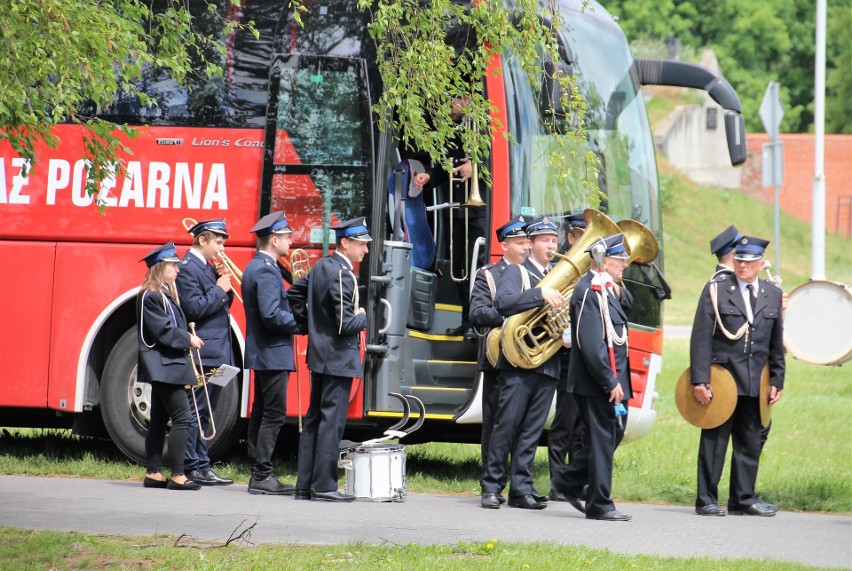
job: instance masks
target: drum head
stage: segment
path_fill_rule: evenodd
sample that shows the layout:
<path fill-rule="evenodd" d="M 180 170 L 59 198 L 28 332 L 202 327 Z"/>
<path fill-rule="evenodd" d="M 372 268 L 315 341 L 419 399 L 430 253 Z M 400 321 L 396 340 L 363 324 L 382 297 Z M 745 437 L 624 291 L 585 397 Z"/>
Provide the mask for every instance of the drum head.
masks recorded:
<path fill-rule="evenodd" d="M 761 424 L 764 428 L 768 427 L 771 421 L 771 414 L 772 410 L 769 404 L 770 392 L 770 378 L 768 365 L 765 365 L 762 371 L 760 383 L 759 397 L 760 413 L 760 418 Z"/>
<path fill-rule="evenodd" d="M 839 365 L 852 358 L 852 294 L 849 287 L 841 283 L 829 281 L 810 281 L 796 288 L 789 294 L 789 304 L 784 314 L 784 346 L 794 358 L 814 364 L 825 365 Z"/>

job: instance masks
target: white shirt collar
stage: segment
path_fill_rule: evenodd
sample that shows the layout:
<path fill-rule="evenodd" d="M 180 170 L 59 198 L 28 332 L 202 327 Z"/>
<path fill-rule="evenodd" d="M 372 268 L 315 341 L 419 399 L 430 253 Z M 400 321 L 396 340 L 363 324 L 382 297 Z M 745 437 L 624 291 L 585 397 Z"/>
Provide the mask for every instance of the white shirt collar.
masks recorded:
<path fill-rule="evenodd" d="M 273 261 L 277 262 L 277 258 L 264 250 L 258 250 L 258 252 L 267 256 L 273 260 Z"/>
<path fill-rule="evenodd" d="M 351 260 L 347 257 L 341 253 L 335 250 L 334 254 L 332 255 L 336 255 L 340 257 L 348 266 L 350 270 L 354 270 L 354 266 Z"/>
<path fill-rule="evenodd" d="M 207 265 L 208 261 L 205 256 L 198 251 L 194 248 L 191 247 L 189 250 L 190 253 L 195 256 L 201 261 L 203 265 Z"/>
<path fill-rule="evenodd" d="M 540 264 L 534 259 L 530 256 L 528 259 L 539 271 L 542 275 L 546 274 L 547 272 L 545 267 Z"/>

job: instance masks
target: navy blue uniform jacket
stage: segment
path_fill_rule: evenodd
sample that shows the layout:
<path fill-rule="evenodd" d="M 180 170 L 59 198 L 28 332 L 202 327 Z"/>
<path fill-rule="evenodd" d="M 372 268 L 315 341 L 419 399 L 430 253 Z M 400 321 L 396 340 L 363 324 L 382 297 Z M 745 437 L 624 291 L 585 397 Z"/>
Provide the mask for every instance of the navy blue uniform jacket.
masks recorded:
<path fill-rule="evenodd" d="M 189 322 L 194 322 L 196 326 L 196 334 L 205 342 L 200 351 L 204 367 L 217 367 L 223 364 L 231 364 L 233 360 L 230 330 L 230 315 L 229 310 L 234 298 L 233 290 L 227 293 L 216 283 L 219 277 L 212 265 L 204 262 L 197 256 L 187 251 L 180 265 L 180 272 L 177 277 L 176 282 L 181 305 Z"/>
<path fill-rule="evenodd" d="M 293 335 L 300 331 L 291 310 L 281 275 L 275 260 L 267 254 L 257 252 L 244 271 L 241 286 L 246 316 L 247 331 L 245 357 L 245 367 L 259 370 L 294 371 L 295 367 L 293 344 Z"/>
<path fill-rule="evenodd" d="M 500 314 L 506 317 L 531 309 L 542 307 L 545 303 L 542 297 L 540 288 L 535 287 L 543 277 L 540 271 L 528 257 L 522 265 L 512 264 L 504 271 L 497 288 L 497 298 L 494 306 Z M 560 359 L 555 355 L 533 370 L 540 374 L 551 377 L 558 380 L 560 375 Z M 514 369 L 501 351 L 497 365 L 497 369 Z M 522 273 L 526 269 L 530 278 L 530 288 L 526 290 L 523 289 Z"/>
<path fill-rule="evenodd" d="M 568 373 L 568 390 L 573 393 L 596 398 L 609 398 L 609 393 L 615 389 L 617 383 L 621 385 L 624 395 L 622 400 L 626 401 L 632 397 L 632 392 L 627 344 L 621 346 L 613 344 L 617 375 L 612 371 L 601 314 L 601 307 L 598 296 L 590 287 L 593 274 L 590 270 L 580 279 L 575 288 L 570 301 L 570 314 L 572 326 L 572 347 Z M 607 295 L 609 313 L 615 332 L 620 335 L 626 331 L 627 317 L 621 303 L 611 290 Z M 632 295 L 624 303 L 632 305 Z M 622 288 L 622 295 L 629 295 L 626 288 Z"/>
<path fill-rule="evenodd" d="M 183 385 L 194 385 L 196 381 L 189 361 L 190 335 L 187 328 L 187 321 L 181 308 L 175 304 L 170 295 L 164 292 L 141 291 L 137 298 L 136 308 L 137 314 L 138 358 L 137 381 L 147 383 L 154 381 L 170 384 Z"/>
<path fill-rule="evenodd" d="M 361 361 L 359 332 L 366 329 L 367 323 L 366 315 L 356 313 L 357 309 L 354 305 L 354 294 L 357 283 L 343 254 L 334 253 L 317 261 L 306 278 L 298 281 L 291 287 L 289 294 L 296 312 L 307 316 L 308 334 L 307 364 L 310 371 L 320 374 L 333 376 L 363 378 L 363 365 Z"/>
<path fill-rule="evenodd" d="M 504 318 L 495 308 L 491 290 L 486 277 L 486 272 L 491 274 L 496 289 L 505 271 L 510 265 L 504 258 L 496 262 L 482 267 L 476 274 L 470 300 L 469 318 L 472 325 L 478 329 L 480 333 L 503 325 Z M 487 359 L 485 351 L 485 343 L 481 343 L 478 356 L 479 370 L 492 370 L 493 368 Z"/>
<path fill-rule="evenodd" d="M 697 384 L 709 382 L 711 364 L 719 364 L 725 367 L 735 379 L 740 396 L 759 397 L 760 375 L 765 364 L 769 364 L 770 384 L 780 389 L 784 387 L 785 369 L 781 305 L 782 295 L 780 288 L 765 280 L 758 280 L 758 292 L 754 314 L 753 324 L 749 331 L 738 340 L 729 340 L 716 324 L 715 315 L 710 296 L 711 285 L 716 283 L 718 308 L 723 325 L 731 333 L 736 333 L 747 320 L 745 301 L 739 289 L 737 279 L 730 273 L 719 273 L 705 285 L 699 300 L 692 331 L 690 350 L 691 382 Z"/>

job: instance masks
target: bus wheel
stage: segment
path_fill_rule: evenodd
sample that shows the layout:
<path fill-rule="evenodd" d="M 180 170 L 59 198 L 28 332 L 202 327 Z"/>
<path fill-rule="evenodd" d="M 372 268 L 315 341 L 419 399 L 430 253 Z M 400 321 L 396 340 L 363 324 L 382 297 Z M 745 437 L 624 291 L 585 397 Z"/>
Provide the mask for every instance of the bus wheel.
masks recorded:
<path fill-rule="evenodd" d="M 141 464 L 145 463 L 145 439 L 150 418 L 151 388 L 149 384 L 136 382 L 138 343 L 136 329 L 132 328 L 124 333 L 109 354 L 100 386 L 100 409 L 107 431 L 118 448 L 131 459 Z M 218 435 L 208 445 L 210 456 L 218 458 L 226 455 L 236 441 L 239 397 L 239 383 L 235 381 L 228 384 L 221 392 L 214 416 Z M 168 454 L 168 438 L 165 453 Z"/>

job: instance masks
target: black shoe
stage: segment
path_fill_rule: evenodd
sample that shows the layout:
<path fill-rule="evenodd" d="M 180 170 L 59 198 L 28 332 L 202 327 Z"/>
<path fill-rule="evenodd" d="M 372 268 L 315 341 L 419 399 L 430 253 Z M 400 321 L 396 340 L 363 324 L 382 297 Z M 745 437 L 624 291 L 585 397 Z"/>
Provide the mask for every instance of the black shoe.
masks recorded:
<path fill-rule="evenodd" d="M 563 491 L 560 491 L 553 481 L 551 481 L 551 499 L 555 501 L 563 501 L 567 502 L 578 511 L 584 514 L 586 513 L 585 508 L 578 497 L 572 495 Z M 584 485 L 584 491 L 586 488 Z"/>
<path fill-rule="evenodd" d="M 311 500 L 311 491 L 308 489 L 303 489 L 295 488 L 294 499 L 299 500 Z"/>
<path fill-rule="evenodd" d="M 705 516 L 725 516 L 727 512 L 716 504 L 709 504 L 704 506 L 698 507 L 697 506 L 695 510 L 698 515 Z"/>
<path fill-rule="evenodd" d="M 749 506 L 733 508 L 729 505 L 728 508 L 728 512 L 732 515 L 745 515 L 765 517 L 772 517 L 776 515 L 777 510 L 769 508 L 766 504 L 760 503 L 756 503 Z"/>
<path fill-rule="evenodd" d="M 211 480 L 215 483 L 210 485 L 222 485 L 220 486 L 230 485 L 235 482 L 231 479 L 225 478 L 220 476 L 213 471 L 211 467 L 201 473 L 208 481 Z M 193 480 L 198 481 L 193 478 Z"/>
<path fill-rule="evenodd" d="M 185 483 L 178 483 L 170 477 L 167 481 L 167 488 L 171 490 L 201 490 L 201 485 L 197 483 L 190 479 L 187 479 Z"/>
<path fill-rule="evenodd" d="M 357 496 L 342 493 L 337 490 L 326 492 L 318 492 L 314 490 L 311 490 L 311 495 L 313 500 L 319 500 L 337 502 L 350 502 L 355 500 Z"/>
<path fill-rule="evenodd" d="M 531 494 L 534 500 L 540 503 L 547 503 L 549 499 L 550 498 L 546 495 L 539 494 L 536 490 L 533 490 L 532 494 Z"/>
<path fill-rule="evenodd" d="M 206 476 L 207 475 L 198 470 L 191 470 L 186 472 L 186 477 L 202 486 L 209 486 L 216 485 L 217 482 L 213 479 Z"/>
<path fill-rule="evenodd" d="M 778 509 L 777 505 L 769 503 L 762 499 L 759 494 L 755 494 L 756 503 L 757 503 L 777 512 Z"/>
<path fill-rule="evenodd" d="M 146 476 L 143 481 L 143 487 L 148 488 L 167 488 L 168 484 L 166 480 L 159 480 L 151 478 Z"/>
<path fill-rule="evenodd" d="M 604 521 L 629 521 L 633 518 L 630 515 L 620 512 L 617 510 L 610 511 L 595 515 L 586 515 L 586 519 L 592 519 Z"/>
<path fill-rule="evenodd" d="M 494 492 L 486 492 L 481 494 L 481 507 L 489 509 L 499 509 L 501 502 L 501 496 Z"/>
<path fill-rule="evenodd" d="M 525 509 L 533 509 L 538 510 L 545 509 L 548 505 L 545 503 L 536 501 L 531 493 L 529 495 L 510 497 L 508 501 L 508 507 L 515 507 Z"/>
<path fill-rule="evenodd" d="M 296 492 L 294 486 L 280 483 L 274 475 L 269 475 L 266 478 L 259 480 L 252 476 L 248 486 L 248 493 L 253 494 L 278 495 L 292 495 Z"/>
<path fill-rule="evenodd" d="M 475 331 L 472 327 L 467 327 L 469 328 L 464 329 L 463 337 L 465 342 L 475 342 L 478 340 L 478 336 Z"/>
<path fill-rule="evenodd" d="M 465 331 L 465 325 L 461 325 L 455 328 L 448 328 L 445 333 L 448 336 L 462 336 Z"/>

